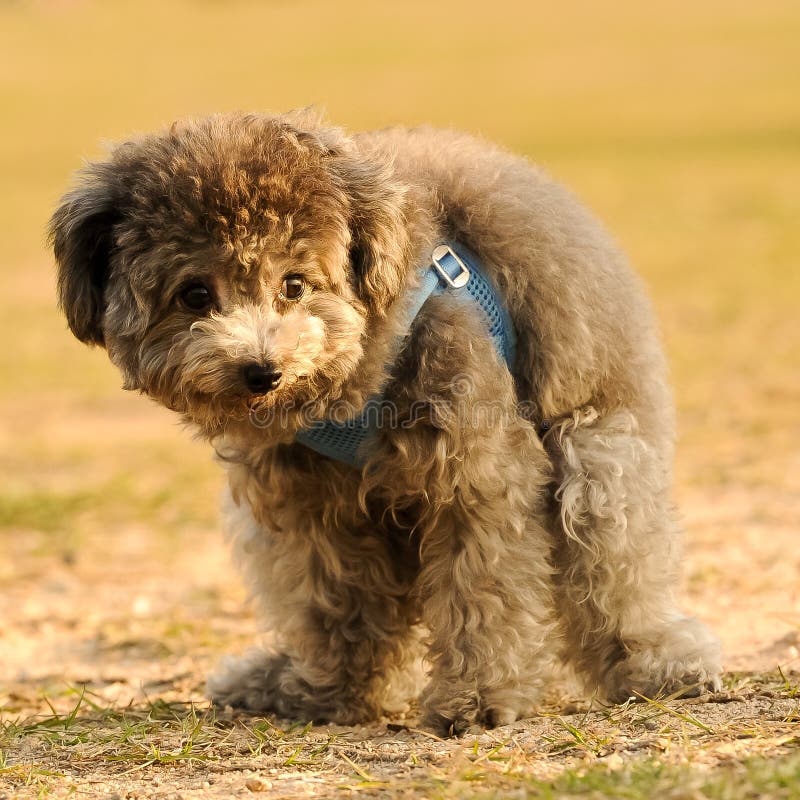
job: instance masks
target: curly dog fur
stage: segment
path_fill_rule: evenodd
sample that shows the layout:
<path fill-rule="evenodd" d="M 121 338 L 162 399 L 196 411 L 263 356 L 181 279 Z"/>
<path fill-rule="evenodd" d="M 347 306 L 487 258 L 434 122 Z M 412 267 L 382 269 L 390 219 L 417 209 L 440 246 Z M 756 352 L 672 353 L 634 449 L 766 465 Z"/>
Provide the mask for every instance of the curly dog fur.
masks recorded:
<path fill-rule="evenodd" d="M 234 114 L 176 123 L 168 131 L 121 143 L 103 161 L 86 166 L 50 222 L 61 304 L 77 338 L 105 347 L 129 389 L 139 390 L 178 412 L 212 443 L 230 478 L 224 514 L 238 561 L 265 622 L 275 633 L 276 648 L 232 660 L 208 684 L 215 702 L 299 718 L 352 722 L 376 716 L 413 690 L 414 661 L 424 652 L 428 684 L 421 694 L 426 722 L 444 733 L 510 722 L 532 709 L 544 667 L 555 655 L 609 700 L 719 685 L 719 645 L 709 632 L 675 605 L 678 535 L 670 499 L 674 417 L 661 346 L 642 287 L 604 231 L 570 194 L 527 161 L 461 133 L 419 128 L 348 135 L 303 111 L 280 116 Z M 408 333 L 402 328 L 408 297 L 434 245 L 445 238 L 470 246 L 499 287 L 518 334 L 517 356 L 512 372 L 501 362 L 474 306 L 450 297 L 429 300 Z M 356 410 L 381 391 L 395 413 L 392 423 L 379 427 L 362 470 L 332 461 L 294 442 L 295 431 L 337 406 Z M 255 363 L 271 370 L 268 389 L 249 385 L 242 372 Z"/>

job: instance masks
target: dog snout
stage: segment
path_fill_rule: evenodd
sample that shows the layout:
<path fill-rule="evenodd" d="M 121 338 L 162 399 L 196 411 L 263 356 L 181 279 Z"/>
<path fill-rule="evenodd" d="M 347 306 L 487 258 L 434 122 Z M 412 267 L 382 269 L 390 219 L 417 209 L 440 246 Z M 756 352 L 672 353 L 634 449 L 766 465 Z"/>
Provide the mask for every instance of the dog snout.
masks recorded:
<path fill-rule="evenodd" d="M 271 363 L 257 363 L 253 362 L 244 366 L 242 370 L 242 374 L 244 382 L 248 390 L 253 394 L 264 394 L 270 392 L 278 386 L 282 375 Z"/>

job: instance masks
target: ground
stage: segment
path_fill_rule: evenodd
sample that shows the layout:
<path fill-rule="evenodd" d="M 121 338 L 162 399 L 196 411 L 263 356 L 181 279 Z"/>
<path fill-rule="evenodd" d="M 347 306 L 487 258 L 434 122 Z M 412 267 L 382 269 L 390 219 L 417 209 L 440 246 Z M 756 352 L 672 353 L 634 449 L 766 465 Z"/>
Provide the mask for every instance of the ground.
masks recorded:
<path fill-rule="evenodd" d="M 362 727 L 315 726 L 212 710 L 204 697 L 203 678 L 223 653 L 245 650 L 253 641 L 255 626 L 220 534 L 201 523 L 202 507 L 184 506 L 160 492 L 156 475 L 150 488 L 101 482 L 98 494 L 59 498 L 83 535 L 69 536 L 41 500 L 15 512 L 31 526 L 27 535 L 10 538 L 2 571 L 0 674 L 11 677 L 0 682 L 0 797 L 79 792 L 96 796 L 188 798 L 259 792 L 268 797 L 301 797 L 354 792 L 379 797 L 553 797 L 576 790 L 617 797 L 629 785 L 632 797 L 656 790 L 696 791 L 694 796 L 727 797 L 731 788 L 749 784 L 774 797 L 793 797 L 792 781 L 800 782 L 800 600 L 797 588 L 800 552 L 794 543 L 798 524 L 797 509 L 757 491 L 751 498 L 741 491 L 708 499 L 689 491 L 681 497 L 688 531 L 686 606 L 706 619 L 724 639 L 727 671 L 724 692 L 689 700 L 662 699 L 605 709 L 565 684 L 554 684 L 534 719 L 448 742 L 418 728 L 415 712 Z M 105 451 L 120 453 L 136 435 L 179 447 L 183 436 L 158 409 L 131 405 L 128 413 L 139 417 L 129 430 L 113 422 L 102 435 Z M 77 428 L 75 422 L 47 433 L 66 448 Z M 217 479 L 212 465 L 201 474 L 200 498 L 207 498 Z M 163 455 L 158 475 L 180 473 L 181 467 Z M 190 445 L 182 456 L 209 460 L 200 446 Z M 116 411 L 124 416 L 127 400 Z"/>
<path fill-rule="evenodd" d="M 205 2 L 114 4 L 39 1 L 0 4 L 0 397 L 0 787 L 0 797 L 206 797 L 232 796 L 525 797 L 787 798 L 800 796 L 800 340 L 797 333 L 800 241 L 800 8 L 794 0 L 583 3 L 402 3 L 323 2 L 217 4 Z M 102 351 L 85 349 L 71 338 L 55 308 L 52 261 L 44 245 L 45 220 L 83 154 L 98 155 L 98 141 L 169 123 L 175 116 L 217 110 L 297 107 L 324 104 L 332 121 L 354 128 L 431 122 L 479 132 L 537 160 L 585 199 L 619 240 L 650 289 L 671 364 L 679 421 L 676 498 L 687 537 L 682 604 L 717 630 L 725 646 L 725 691 L 693 700 L 664 699 L 605 709 L 563 683 L 554 684 L 533 720 L 447 742 L 416 728 L 415 713 L 360 728 L 310 726 L 209 710 L 203 680 L 223 653 L 243 651 L 254 642 L 256 625 L 218 529 L 217 504 L 222 478 L 208 451 L 159 408 L 122 390 Z"/>

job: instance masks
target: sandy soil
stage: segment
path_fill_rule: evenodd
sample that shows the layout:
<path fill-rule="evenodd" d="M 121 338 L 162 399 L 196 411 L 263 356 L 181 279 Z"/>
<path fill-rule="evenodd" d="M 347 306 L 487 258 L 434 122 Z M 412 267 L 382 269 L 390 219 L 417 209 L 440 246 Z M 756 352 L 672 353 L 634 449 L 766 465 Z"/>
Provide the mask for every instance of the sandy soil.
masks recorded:
<path fill-rule="evenodd" d="M 595 761 L 612 764 L 627 753 L 660 753 L 715 764 L 735 756 L 786 752 L 796 746 L 797 675 L 791 671 L 800 669 L 800 549 L 797 545 L 800 510 L 793 494 L 737 491 L 679 492 L 687 530 L 685 606 L 712 624 L 723 640 L 729 674 L 724 695 L 670 704 L 667 711 L 647 707 L 610 713 L 590 706 L 567 687 L 555 691 L 542 707 L 544 716 L 458 741 L 445 742 L 415 729 L 415 715 L 362 728 L 316 726 L 309 730 L 292 729 L 286 721 L 272 720 L 259 740 L 253 720 L 209 711 L 203 696 L 203 679 L 223 652 L 242 651 L 253 641 L 255 626 L 221 536 L 208 527 L 187 528 L 166 540 L 146 524 L 122 525 L 112 532 L 93 531 L 77 549 L 47 534 L 27 531 L 11 539 L 0 569 L 0 619 L 0 718 L 6 726 L 5 767 L 0 770 L 0 798 L 40 792 L 68 793 L 73 785 L 91 796 L 148 797 L 207 797 L 256 792 L 275 797 L 308 796 L 348 790 L 397 796 L 423 796 L 462 783 L 478 761 L 496 790 L 511 773 L 544 779 L 572 765 Z M 202 756 L 164 761 L 142 746 L 132 752 L 119 727 L 119 710 L 127 708 L 128 724 L 142 723 L 141 740 L 172 754 L 186 743 L 186 725 L 200 715 L 199 730 L 207 731 Z M 88 692 L 69 725 L 52 725 L 54 710 L 66 718 L 80 698 L 78 686 Z M 12 722 L 29 728 L 13 737 L 7 728 Z M 577 740 L 569 726 L 582 732 Z M 758 725 L 758 736 L 746 734 Z"/>

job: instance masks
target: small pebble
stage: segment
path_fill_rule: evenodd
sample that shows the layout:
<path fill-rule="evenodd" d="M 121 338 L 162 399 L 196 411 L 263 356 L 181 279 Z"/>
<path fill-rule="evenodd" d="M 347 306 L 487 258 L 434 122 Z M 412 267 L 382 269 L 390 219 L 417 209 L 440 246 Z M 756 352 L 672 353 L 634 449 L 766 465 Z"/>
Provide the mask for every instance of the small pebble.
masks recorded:
<path fill-rule="evenodd" d="M 269 790 L 272 786 L 271 782 L 257 777 L 248 779 L 245 784 L 248 790 L 252 792 L 261 792 Z"/>
<path fill-rule="evenodd" d="M 605 760 L 605 764 L 609 770 L 614 770 L 621 769 L 624 765 L 624 761 L 622 757 L 619 753 L 614 752 L 609 755 Z"/>

